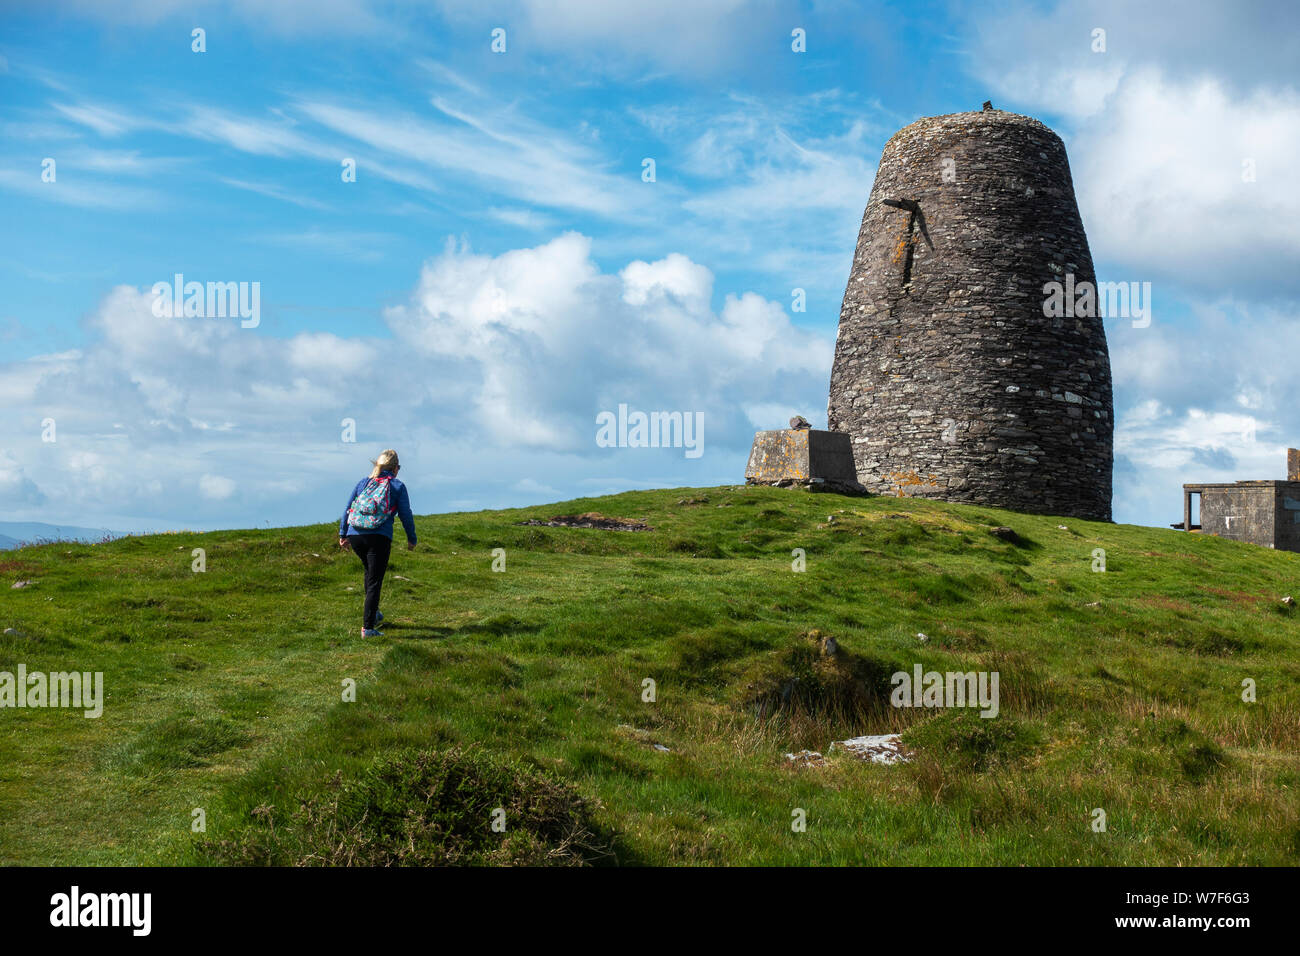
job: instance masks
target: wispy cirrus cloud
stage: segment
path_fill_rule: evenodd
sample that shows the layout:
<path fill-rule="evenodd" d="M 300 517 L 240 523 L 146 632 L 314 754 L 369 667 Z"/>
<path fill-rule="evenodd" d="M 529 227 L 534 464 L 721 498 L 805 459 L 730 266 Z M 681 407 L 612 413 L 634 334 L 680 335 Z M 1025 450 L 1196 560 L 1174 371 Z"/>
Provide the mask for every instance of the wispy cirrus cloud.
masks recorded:
<path fill-rule="evenodd" d="M 329 208 L 327 204 L 311 198 L 299 195 L 272 184 L 259 183 L 223 177 L 220 181 L 232 187 L 294 204 L 306 209 L 325 210 Z"/>
<path fill-rule="evenodd" d="M 400 157 L 433 171 L 449 172 L 466 179 L 487 184 L 493 192 L 552 208 L 570 209 L 606 216 L 625 214 L 635 206 L 632 191 L 633 174 L 617 175 L 609 171 L 610 164 L 600 156 L 566 140 L 553 129 L 505 115 L 489 118 L 458 110 L 442 99 L 433 101 L 439 113 L 422 116 L 409 113 L 382 112 L 317 100 L 296 103 L 296 111 L 325 127 L 391 157 Z"/>
<path fill-rule="evenodd" d="M 337 257 L 368 261 L 373 261 L 382 257 L 382 253 L 375 247 L 391 243 L 395 237 L 389 234 L 380 232 L 362 232 L 314 228 L 302 231 L 272 234 L 259 237 L 260 241 L 301 249 L 308 248 L 318 250 Z"/>
<path fill-rule="evenodd" d="M 655 76 L 667 72 L 698 76 L 752 68 L 755 56 L 766 51 L 778 56 L 786 47 L 791 26 L 800 23 L 801 10 L 795 0 L 663 0 L 652 3 L 624 4 L 593 0 L 506 0 L 496 6 L 498 22 L 509 24 L 518 42 L 548 54 L 562 56 L 568 65 L 609 75 Z M 443 15 L 454 24 L 467 25 L 481 20 L 478 8 L 451 0 L 437 0 Z"/>
<path fill-rule="evenodd" d="M 147 155 L 140 149 L 108 150 L 81 147 L 73 147 L 59 151 L 59 166 L 66 170 L 87 170 L 113 177 L 125 176 L 148 177 L 176 170 L 190 163 L 189 158 Z"/>
<path fill-rule="evenodd" d="M 105 137 L 115 137 L 134 129 L 140 128 L 145 124 L 136 118 L 113 109 L 89 103 L 52 103 L 51 105 L 58 114 Z"/>
<path fill-rule="evenodd" d="M 372 0 L 278 0 L 270 4 L 257 0 L 117 0 L 108 4 L 93 0 L 49 0 L 47 7 L 62 12 L 76 14 L 98 21 L 129 26 L 150 26 L 169 21 L 192 23 L 195 16 L 230 15 L 260 29 L 283 35 L 303 35 L 375 33 L 389 28 L 393 25 L 383 14 L 383 10 L 410 4 L 377 3 Z"/>
<path fill-rule="evenodd" d="M 154 190 L 121 185 L 115 182 L 101 179 L 79 179 L 66 173 L 52 182 L 42 181 L 40 167 L 25 169 L 10 167 L 0 167 L 0 188 L 21 192 L 33 197 L 65 205 L 106 209 L 138 209 L 155 207 L 163 201 L 162 195 Z"/>
<path fill-rule="evenodd" d="M 167 124 L 167 130 L 195 138 L 226 144 L 242 152 L 263 156 L 283 158 L 294 156 L 321 156 L 329 152 L 323 145 L 302 134 L 297 128 L 297 123 L 280 111 L 274 112 L 271 118 L 252 117 L 206 106 L 191 106 L 184 120 Z"/>

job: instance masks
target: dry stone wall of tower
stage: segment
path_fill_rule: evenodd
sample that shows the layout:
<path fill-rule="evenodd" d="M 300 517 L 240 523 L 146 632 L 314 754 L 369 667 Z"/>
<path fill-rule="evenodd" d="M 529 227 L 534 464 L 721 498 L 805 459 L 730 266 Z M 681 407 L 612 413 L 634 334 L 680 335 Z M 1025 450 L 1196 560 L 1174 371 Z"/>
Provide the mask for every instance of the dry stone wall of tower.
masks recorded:
<path fill-rule="evenodd" d="M 886 144 L 865 212 L 840 317 L 828 407 L 829 428 L 851 435 L 858 480 L 871 491 L 985 504 L 1018 510 L 1110 520 L 1113 428 L 1111 374 L 1101 315 L 1044 315 L 1047 283 L 1079 288 L 1096 277 L 1077 205 L 1064 144 L 1048 127 L 1029 117 L 990 109 L 918 120 L 901 130 Z"/>

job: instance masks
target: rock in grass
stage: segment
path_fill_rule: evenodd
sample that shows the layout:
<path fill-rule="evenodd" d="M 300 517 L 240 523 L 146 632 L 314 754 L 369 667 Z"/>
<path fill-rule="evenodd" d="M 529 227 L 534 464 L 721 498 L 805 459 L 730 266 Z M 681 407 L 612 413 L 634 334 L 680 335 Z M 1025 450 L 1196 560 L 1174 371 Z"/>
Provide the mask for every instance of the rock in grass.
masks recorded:
<path fill-rule="evenodd" d="M 1018 536 L 1014 529 L 1004 526 L 990 528 L 989 533 L 993 536 L 1002 540 L 1015 543 L 1018 540 Z"/>
<path fill-rule="evenodd" d="M 651 731 L 637 728 L 627 724 L 620 724 L 615 728 L 620 734 L 631 737 L 638 742 L 649 746 L 656 751 L 667 753 L 673 752 L 670 748 L 654 740 Z"/>
<path fill-rule="evenodd" d="M 910 757 L 903 751 L 900 734 L 861 736 L 831 743 L 831 749 L 842 748 L 858 758 L 872 762 L 891 765 L 910 761 Z"/>
<path fill-rule="evenodd" d="M 11 587 L 11 589 L 20 589 L 25 588 L 35 583 L 33 580 L 18 580 Z"/>
<path fill-rule="evenodd" d="M 819 752 L 804 749 L 796 753 L 786 753 L 785 756 L 788 761 L 797 765 L 804 766 L 816 766 L 824 763 L 825 757 Z"/>
<path fill-rule="evenodd" d="M 649 531 L 654 530 L 644 522 L 636 519 L 606 516 L 597 512 L 589 512 L 578 515 L 563 515 L 555 516 L 548 520 L 532 519 L 518 523 L 525 526 L 541 526 L 579 528 L 589 528 L 619 531 Z"/>

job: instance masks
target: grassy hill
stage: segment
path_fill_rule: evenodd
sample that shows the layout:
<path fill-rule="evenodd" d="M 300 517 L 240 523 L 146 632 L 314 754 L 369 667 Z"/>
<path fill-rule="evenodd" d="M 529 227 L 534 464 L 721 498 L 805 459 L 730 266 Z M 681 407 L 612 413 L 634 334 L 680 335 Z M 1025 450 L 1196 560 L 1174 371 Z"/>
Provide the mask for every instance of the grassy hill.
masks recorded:
<path fill-rule="evenodd" d="M 417 518 L 421 549 L 395 552 L 384 593 L 385 637 L 360 639 L 360 562 L 336 548 L 332 526 L 181 534 L 23 548 L 0 556 L 0 654 L 0 671 L 104 671 L 107 702 L 99 720 L 63 709 L 0 710 L 0 862 L 21 864 L 503 862 L 698 864 L 1296 864 L 1300 859 L 1300 619 L 1279 599 L 1300 592 L 1300 556 L 1197 535 L 901 499 L 855 499 L 758 487 L 647 491 L 518 510 Z M 1001 713 L 889 707 L 890 675 L 920 665 L 936 671 L 998 671 Z M 887 767 L 826 749 L 833 739 L 900 731 L 912 761 Z M 524 526 L 522 520 L 591 511 L 647 522 L 647 532 Z M 783 754 L 807 748 L 829 754 L 822 766 L 794 766 Z M 192 548 L 206 549 L 206 572 L 192 571 Z M 1243 680 L 1255 681 L 1257 703 L 1242 702 Z M 205 812 L 206 833 L 191 832 L 195 807 Z M 793 549 L 806 551 L 806 572 L 792 571 Z M 1106 811 L 1107 831 L 1093 832 L 1094 809 Z M 1092 571 L 1095 548 L 1105 549 L 1106 572 Z M 989 534 L 994 525 L 1014 528 L 1014 542 Z M 494 548 L 505 549 L 505 571 L 492 571 Z M 490 828 L 496 808 L 504 809 L 505 833 Z M 356 702 L 342 701 L 347 679 L 356 680 Z M 655 702 L 642 701 L 645 679 L 655 681 Z M 834 657 L 817 649 L 830 636 L 840 646 Z M 791 830 L 796 810 L 806 814 L 806 832 Z"/>

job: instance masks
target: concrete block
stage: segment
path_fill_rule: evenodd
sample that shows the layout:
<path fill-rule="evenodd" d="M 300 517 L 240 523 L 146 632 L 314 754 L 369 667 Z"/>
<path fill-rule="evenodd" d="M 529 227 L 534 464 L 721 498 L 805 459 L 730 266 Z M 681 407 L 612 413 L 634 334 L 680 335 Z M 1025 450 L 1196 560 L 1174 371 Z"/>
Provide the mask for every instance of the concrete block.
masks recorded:
<path fill-rule="evenodd" d="M 786 429 L 756 432 L 746 469 L 746 483 L 786 486 L 796 485 L 855 494 L 865 493 L 866 489 L 858 483 L 851 439 L 847 433 L 812 429 Z"/>

